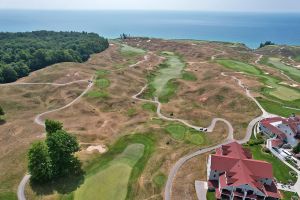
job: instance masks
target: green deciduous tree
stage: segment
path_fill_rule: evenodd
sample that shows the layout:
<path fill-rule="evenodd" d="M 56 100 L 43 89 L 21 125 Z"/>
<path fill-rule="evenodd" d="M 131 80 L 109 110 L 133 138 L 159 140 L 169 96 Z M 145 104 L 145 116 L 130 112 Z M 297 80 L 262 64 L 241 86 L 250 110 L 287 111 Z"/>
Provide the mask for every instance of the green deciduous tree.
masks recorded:
<path fill-rule="evenodd" d="M 293 152 L 296 154 L 300 153 L 300 142 L 297 144 L 298 145 L 293 148 Z"/>
<path fill-rule="evenodd" d="M 54 133 L 59 130 L 62 130 L 63 126 L 63 124 L 61 122 L 53 120 L 46 119 L 45 122 L 45 127 L 47 134 L 51 134 Z"/>
<path fill-rule="evenodd" d="M 2 107 L 0 105 L 0 115 L 5 115 L 5 113 Z"/>
<path fill-rule="evenodd" d="M 1 68 L 0 67 L 1 72 L 0 70 L 0 76 L 4 77 L 3 78 L 3 80 L 2 78 L 3 82 L 7 83 L 16 81 L 18 77 L 17 73 L 16 72 L 11 66 L 5 65 Z"/>
<path fill-rule="evenodd" d="M 59 130 L 55 132 L 47 135 L 47 137 L 46 142 L 49 149 L 49 153 L 52 161 L 53 167 L 53 174 L 56 176 L 64 176 L 72 173 L 76 173 L 80 171 L 80 163 L 78 159 L 73 154 L 79 150 L 79 145 L 75 137 L 67 133 L 67 132 L 63 130 Z"/>
<path fill-rule="evenodd" d="M 52 168 L 50 156 L 48 150 L 48 148 L 45 142 L 40 142 L 40 141 L 32 144 L 30 150 L 29 148 L 28 157 L 29 159 L 28 168 L 31 175 L 31 179 L 35 182 L 44 182 L 50 180 L 52 177 Z"/>

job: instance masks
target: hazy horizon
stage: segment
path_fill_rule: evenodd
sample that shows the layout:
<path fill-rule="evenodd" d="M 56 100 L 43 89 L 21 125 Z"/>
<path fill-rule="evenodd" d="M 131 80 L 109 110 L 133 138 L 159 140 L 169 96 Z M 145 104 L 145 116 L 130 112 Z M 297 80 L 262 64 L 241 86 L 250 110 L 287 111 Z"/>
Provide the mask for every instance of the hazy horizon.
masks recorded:
<path fill-rule="evenodd" d="M 166 0 L 162 1 L 158 0 L 109 0 L 111 1 L 97 0 L 56 0 L 49 1 L 43 0 L 27 0 L 26 2 L 22 0 L 2 0 L 0 4 L 0 9 L 3 10 L 137 10 L 144 11 L 142 10 L 156 11 L 154 10 L 163 11 L 187 11 L 232 12 L 285 12 L 300 13 L 300 0 L 263 0 L 265 1 L 257 0 L 207 0 Z"/>

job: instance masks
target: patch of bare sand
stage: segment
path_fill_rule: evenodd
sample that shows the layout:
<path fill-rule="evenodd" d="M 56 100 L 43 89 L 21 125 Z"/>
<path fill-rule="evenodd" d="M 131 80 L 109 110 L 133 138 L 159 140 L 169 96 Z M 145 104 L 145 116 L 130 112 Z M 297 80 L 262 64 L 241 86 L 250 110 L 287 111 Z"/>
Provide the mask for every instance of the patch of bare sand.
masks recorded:
<path fill-rule="evenodd" d="M 105 145 L 101 144 L 99 145 L 93 146 L 93 145 L 88 147 L 86 150 L 87 152 L 91 153 L 95 151 L 97 151 L 101 154 L 105 153 L 108 149 Z"/>

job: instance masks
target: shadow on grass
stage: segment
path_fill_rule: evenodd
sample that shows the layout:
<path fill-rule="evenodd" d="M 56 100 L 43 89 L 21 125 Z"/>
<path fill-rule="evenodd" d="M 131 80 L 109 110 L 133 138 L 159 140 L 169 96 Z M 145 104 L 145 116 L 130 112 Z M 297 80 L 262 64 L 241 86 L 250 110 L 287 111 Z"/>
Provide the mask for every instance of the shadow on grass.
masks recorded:
<path fill-rule="evenodd" d="M 82 173 L 74 175 L 70 175 L 66 177 L 59 178 L 48 183 L 40 184 L 42 183 L 35 183 L 31 181 L 30 184 L 33 191 L 38 195 L 49 195 L 54 193 L 55 192 L 59 193 L 60 194 L 68 194 L 74 191 L 78 188 L 80 187 L 80 185 L 84 183 L 84 174 L 82 171 Z"/>

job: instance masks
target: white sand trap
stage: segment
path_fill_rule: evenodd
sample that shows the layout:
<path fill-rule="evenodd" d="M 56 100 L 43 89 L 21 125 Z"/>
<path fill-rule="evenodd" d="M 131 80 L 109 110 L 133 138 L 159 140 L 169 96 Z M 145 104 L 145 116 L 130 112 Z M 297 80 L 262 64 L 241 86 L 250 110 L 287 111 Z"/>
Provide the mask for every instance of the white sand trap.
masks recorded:
<path fill-rule="evenodd" d="M 275 87 L 269 86 L 266 87 L 273 89 Z"/>
<path fill-rule="evenodd" d="M 289 84 L 285 82 L 281 82 L 278 84 L 287 85 L 291 87 L 298 87 L 300 85 L 296 84 Z"/>
<path fill-rule="evenodd" d="M 88 152 L 92 152 L 96 150 L 97 151 L 102 154 L 103 152 L 104 154 L 107 150 L 107 147 L 104 145 L 98 145 L 96 146 L 90 146 L 86 149 Z"/>

